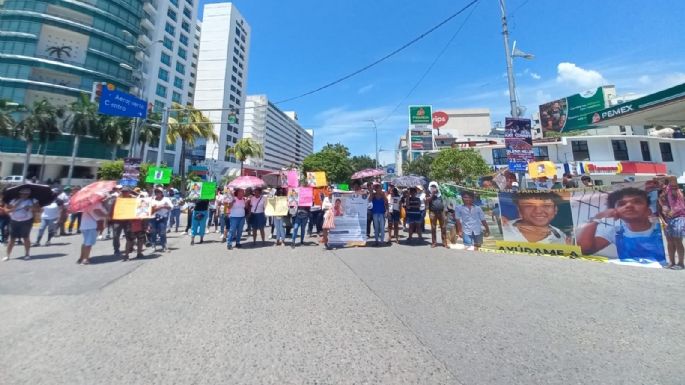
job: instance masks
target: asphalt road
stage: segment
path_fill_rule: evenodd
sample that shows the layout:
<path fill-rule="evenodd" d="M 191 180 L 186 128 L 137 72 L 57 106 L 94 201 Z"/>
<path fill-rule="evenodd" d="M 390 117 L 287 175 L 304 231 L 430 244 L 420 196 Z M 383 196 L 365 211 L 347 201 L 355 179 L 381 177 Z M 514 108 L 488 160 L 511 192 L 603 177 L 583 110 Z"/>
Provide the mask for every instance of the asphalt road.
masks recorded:
<path fill-rule="evenodd" d="M 215 234 L 208 235 L 206 244 L 190 246 L 188 237 L 172 233 L 170 253 L 124 263 L 111 259 L 111 242 L 97 243 L 92 266 L 75 265 L 80 239 L 77 235 L 56 240 L 58 245 L 35 249 L 33 260 L 0 262 L 0 384 L 652 384 L 683 384 L 685 356 L 685 272 L 609 265 L 578 260 L 433 249 L 428 246 L 398 246 L 327 251 L 316 245 L 295 248 L 266 246 L 228 251 Z"/>

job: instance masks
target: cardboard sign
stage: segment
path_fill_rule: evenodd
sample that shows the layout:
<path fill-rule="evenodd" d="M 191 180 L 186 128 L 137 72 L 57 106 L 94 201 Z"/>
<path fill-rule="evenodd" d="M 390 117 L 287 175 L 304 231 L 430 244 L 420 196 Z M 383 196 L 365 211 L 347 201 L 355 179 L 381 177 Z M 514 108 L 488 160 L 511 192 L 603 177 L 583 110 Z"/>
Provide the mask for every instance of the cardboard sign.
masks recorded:
<path fill-rule="evenodd" d="M 307 207 L 308 206 L 312 206 L 313 204 L 313 188 L 309 187 L 300 187 L 299 189 L 298 187 L 299 193 L 299 206 Z"/>
<path fill-rule="evenodd" d="M 265 210 L 265 215 L 270 216 L 286 216 L 288 213 L 288 197 L 282 196 L 272 197 L 267 199 Z"/>
<path fill-rule="evenodd" d="M 324 172 L 307 172 L 307 176 L 306 183 L 307 181 L 307 186 L 312 187 L 323 187 L 327 186 L 327 182 L 326 173 Z"/>
<path fill-rule="evenodd" d="M 216 182 L 203 182 L 202 185 L 200 197 L 201 200 L 212 200 L 216 198 L 217 184 Z"/>
<path fill-rule="evenodd" d="M 153 218 L 152 211 L 151 198 L 124 198 L 120 197 L 116 199 L 112 220 L 123 220 L 144 219 Z"/>
<path fill-rule="evenodd" d="M 298 187 L 299 185 L 299 175 L 297 171 L 295 170 L 289 170 L 287 174 L 287 187 Z"/>
<path fill-rule="evenodd" d="M 146 183 L 161 184 L 169 184 L 171 181 L 172 172 L 172 168 L 156 167 L 149 167 L 146 179 Z"/>
<path fill-rule="evenodd" d="M 528 172 L 531 178 L 537 178 L 544 177 L 553 178 L 557 174 L 557 170 L 555 164 L 549 161 L 542 161 L 538 162 L 532 162 L 528 164 Z"/>

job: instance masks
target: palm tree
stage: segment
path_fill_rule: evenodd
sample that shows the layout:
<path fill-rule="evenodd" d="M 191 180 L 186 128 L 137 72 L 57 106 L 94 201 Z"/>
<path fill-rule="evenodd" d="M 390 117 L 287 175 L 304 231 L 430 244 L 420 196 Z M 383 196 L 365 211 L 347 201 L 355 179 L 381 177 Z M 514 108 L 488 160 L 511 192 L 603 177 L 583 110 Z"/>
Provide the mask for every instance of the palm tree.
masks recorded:
<path fill-rule="evenodd" d="M 74 137 L 74 141 L 71 160 L 67 177 L 68 179 L 67 185 L 71 185 L 76 155 L 77 154 L 81 136 L 94 135 L 99 135 L 101 128 L 101 119 L 98 113 L 98 107 L 96 103 L 91 102 L 87 94 L 82 93 L 76 102 L 71 103 L 69 107 L 70 113 L 64 123 L 66 128 Z"/>
<path fill-rule="evenodd" d="M 68 57 L 72 57 L 71 56 L 72 47 L 68 46 L 51 46 L 46 49 L 47 54 L 51 56 L 55 55 L 58 61 L 63 61 L 62 58 L 63 54 L 64 55 Z"/>
<path fill-rule="evenodd" d="M 210 119 L 208 118 L 200 111 L 191 106 L 185 106 L 173 102 L 172 107 L 175 117 L 169 119 L 168 126 L 167 143 L 172 144 L 181 139 L 180 173 L 182 182 L 181 187 L 182 192 L 184 192 L 186 181 L 185 171 L 186 151 L 187 146 L 191 146 L 195 144 L 196 139 L 200 138 L 217 141 L 218 137 L 213 130 L 213 125 Z M 164 148 L 159 148 L 158 151 L 164 151 Z"/>
<path fill-rule="evenodd" d="M 138 134 L 138 141 L 141 147 L 140 146 L 139 158 L 142 159 L 144 154 L 146 144 L 151 143 L 156 143 L 159 141 L 160 129 L 160 123 L 162 119 L 162 115 L 158 112 L 152 112 L 147 118 L 140 127 Z M 134 147 L 136 145 L 134 142 Z"/>
<path fill-rule="evenodd" d="M 232 147 L 227 148 L 226 153 L 227 157 L 228 156 L 234 155 L 240 162 L 241 166 L 241 170 L 240 174 L 242 177 L 243 173 L 244 163 L 248 158 L 261 157 L 263 156 L 263 149 L 262 145 L 253 140 L 249 138 L 245 138 L 237 141 L 237 143 Z"/>
<path fill-rule="evenodd" d="M 44 99 L 39 101 L 35 101 L 31 107 L 25 110 L 27 113 L 21 121 L 15 126 L 14 135 L 23 139 L 26 141 L 26 155 L 22 171 L 22 176 L 26 179 L 28 171 L 32 149 L 34 139 L 38 138 L 39 142 L 44 148 L 48 141 L 53 139 L 60 134 L 58 126 L 57 119 L 63 117 L 64 113 L 64 109 L 55 107 L 48 101 Z"/>
<path fill-rule="evenodd" d="M 118 147 L 129 141 L 131 133 L 131 119 L 127 118 L 107 116 L 108 115 L 100 115 L 100 140 L 104 143 L 108 144 L 112 146 L 112 151 L 111 160 L 115 160 Z"/>

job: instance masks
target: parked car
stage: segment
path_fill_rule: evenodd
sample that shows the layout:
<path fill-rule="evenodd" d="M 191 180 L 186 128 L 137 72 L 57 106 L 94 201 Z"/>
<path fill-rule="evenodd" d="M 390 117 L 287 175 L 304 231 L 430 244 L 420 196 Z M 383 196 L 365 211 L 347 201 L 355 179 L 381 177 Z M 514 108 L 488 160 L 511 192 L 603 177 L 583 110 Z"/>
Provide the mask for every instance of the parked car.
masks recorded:
<path fill-rule="evenodd" d="M 12 175 L 3 178 L 2 181 L 5 184 L 20 184 L 24 182 L 24 178 L 20 175 Z"/>

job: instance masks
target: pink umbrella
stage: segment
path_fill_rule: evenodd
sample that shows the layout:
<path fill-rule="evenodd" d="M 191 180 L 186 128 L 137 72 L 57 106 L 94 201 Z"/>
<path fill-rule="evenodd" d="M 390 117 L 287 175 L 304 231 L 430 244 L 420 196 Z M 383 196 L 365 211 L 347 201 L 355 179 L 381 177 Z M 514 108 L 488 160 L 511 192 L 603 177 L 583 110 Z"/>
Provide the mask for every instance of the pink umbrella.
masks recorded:
<path fill-rule="evenodd" d="M 246 188 L 266 187 L 265 181 L 260 178 L 252 176 L 242 176 L 237 178 L 228 184 L 228 187 L 233 188 L 248 189 Z"/>
<path fill-rule="evenodd" d="M 69 206 L 68 208 L 70 212 L 80 212 L 88 210 L 89 208 L 102 202 L 110 196 L 110 193 L 117 184 L 117 181 L 96 181 L 84 187 L 74 194 L 69 200 Z"/>
<path fill-rule="evenodd" d="M 387 173 L 382 169 L 376 169 L 368 168 L 370 169 L 366 169 L 359 171 L 352 175 L 351 179 L 361 179 L 371 177 L 375 177 L 384 175 Z"/>

